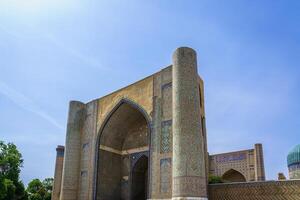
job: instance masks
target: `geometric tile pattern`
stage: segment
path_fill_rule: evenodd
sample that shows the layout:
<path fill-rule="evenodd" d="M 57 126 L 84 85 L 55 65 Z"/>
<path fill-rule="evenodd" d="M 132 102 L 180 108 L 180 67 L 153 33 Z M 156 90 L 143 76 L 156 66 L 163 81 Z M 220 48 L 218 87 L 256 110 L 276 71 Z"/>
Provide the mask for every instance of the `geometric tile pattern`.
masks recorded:
<path fill-rule="evenodd" d="M 161 127 L 161 149 L 160 147 L 161 153 L 167 153 L 171 152 L 171 134 L 172 124 L 172 120 L 166 120 L 168 121 L 163 121 Z"/>
<path fill-rule="evenodd" d="M 212 200 L 300 200 L 300 180 L 289 180 L 287 181 L 280 181 L 252 182 L 242 183 L 220 184 L 209 184 L 209 199 Z"/>

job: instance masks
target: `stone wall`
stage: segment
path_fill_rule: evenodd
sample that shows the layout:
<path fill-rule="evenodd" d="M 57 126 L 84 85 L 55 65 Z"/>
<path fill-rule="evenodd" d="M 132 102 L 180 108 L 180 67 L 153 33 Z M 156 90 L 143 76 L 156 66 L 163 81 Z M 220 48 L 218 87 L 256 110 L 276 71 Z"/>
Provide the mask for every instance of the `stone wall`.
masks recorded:
<path fill-rule="evenodd" d="M 56 149 L 57 152 L 56 157 L 55 169 L 54 180 L 52 194 L 52 200 L 58 200 L 60 199 L 61 185 L 62 173 L 63 169 L 64 151 L 64 146 L 60 146 L 60 144 Z"/>
<path fill-rule="evenodd" d="M 239 183 L 213 184 L 209 185 L 209 200 L 300 200 L 300 180 L 289 180 L 287 181 L 273 181 L 257 182 Z"/>
<path fill-rule="evenodd" d="M 81 148 L 80 157 L 80 162 L 79 181 L 78 196 L 78 200 L 85 200 L 93 198 L 93 194 L 94 166 L 95 168 L 94 160 L 96 140 L 94 139 L 96 136 L 96 126 L 97 108 L 98 101 L 93 101 L 86 104 L 86 111 L 83 125 L 81 135 L 81 143 L 80 150 Z"/>

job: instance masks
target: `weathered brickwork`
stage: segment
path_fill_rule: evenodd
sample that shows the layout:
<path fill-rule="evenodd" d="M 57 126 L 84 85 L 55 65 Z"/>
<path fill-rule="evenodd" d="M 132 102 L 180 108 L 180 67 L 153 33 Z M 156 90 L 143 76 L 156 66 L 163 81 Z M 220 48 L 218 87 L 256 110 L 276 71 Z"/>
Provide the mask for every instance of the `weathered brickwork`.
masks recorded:
<path fill-rule="evenodd" d="M 269 181 L 257 182 L 239 183 L 223 184 L 219 184 L 209 185 L 209 200 L 300 200 L 300 180 L 295 180 L 291 181 Z"/>
<path fill-rule="evenodd" d="M 182 198 L 187 197 L 207 198 L 206 185 L 206 176 L 205 157 L 206 157 L 203 134 L 201 134 L 202 130 L 201 119 L 201 108 L 200 93 L 197 72 L 197 66 L 196 53 L 194 50 L 187 48 L 178 48 L 173 55 L 173 101 L 172 105 L 173 115 L 173 163 L 172 173 L 173 179 L 172 192 L 172 196 Z"/>
<path fill-rule="evenodd" d="M 52 200 L 59 200 L 60 198 L 61 188 L 61 184 L 63 168 L 64 152 L 64 147 L 62 146 L 58 146 L 56 149 L 57 153 L 56 156 L 55 169 L 54 180 L 52 194 Z"/>
<path fill-rule="evenodd" d="M 81 134 L 82 126 L 84 122 L 85 114 L 85 104 L 77 101 L 70 102 L 68 120 L 67 128 L 66 141 L 64 159 L 62 179 L 61 190 L 61 194 L 60 198 L 64 200 L 69 200 L 78 199 L 79 177 L 80 173 L 81 151 Z"/>
<path fill-rule="evenodd" d="M 264 181 L 265 179 L 264 161 L 263 157 L 263 153 L 262 144 L 255 144 L 254 154 L 255 158 L 255 180 L 260 181 Z"/>
<path fill-rule="evenodd" d="M 93 155 L 94 148 L 93 148 L 95 144 L 92 139 L 96 136 L 96 123 L 97 105 L 97 101 L 93 101 L 86 104 L 86 114 L 84 120 L 83 127 L 82 125 L 81 142 L 81 161 L 80 166 L 79 189 L 79 194 L 78 199 L 81 200 L 85 200 L 93 197 L 91 192 L 93 188 L 93 184 L 91 184 L 93 181 L 94 176 L 93 173 L 94 168 Z"/>

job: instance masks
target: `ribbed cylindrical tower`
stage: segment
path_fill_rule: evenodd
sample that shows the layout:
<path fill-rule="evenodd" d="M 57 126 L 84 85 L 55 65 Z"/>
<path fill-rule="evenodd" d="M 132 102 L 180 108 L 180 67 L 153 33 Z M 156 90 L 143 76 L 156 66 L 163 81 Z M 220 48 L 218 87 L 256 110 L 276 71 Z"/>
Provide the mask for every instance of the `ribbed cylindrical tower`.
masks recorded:
<path fill-rule="evenodd" d="M 61 187 L 62 175 L 63 168 L 64 152 L 64 146 L 57 146 L 56 151 L 56 161 L 55 166 L 54 181 L 53 186 L 52 195 L 51 199 L 54 200 L 59 200 L 60 198 Z"/>
<path fill-rule="evenodd" d="M 78 184 L 80 172 L 80 165 L 81 135 L 81 131 L 83 122 L 85 115 L 85 104 L 77 101 L 71 101 L 69 106 L 69 110 L 67 128 L 65 147 L 64 163 L 62 179 L 62 185 L 60 199 L 63 200 L 77 200 L 78 190 Z"/>
<path fill-rule="evenodd" d="M 200 102 L 197 68 L 197 64 L 196 53 L 192 48 L 182 47 L 176 50 L 173 55 L 173 70 L 172 74 L 173 84 L 173 103 L 172 107 L 173 115 L 173 170 L 172 177 L 173 181 L 172 186 L 172 199 L 178 199 L 182 200 L 186 199 L 201 200 L 207 199 L 207 186 L 205 172 L 206 174 L 205 165 L 204 140 L 201 134 L 201 125 Z"/>
<path fill-rule="evenodd" d="M 265 181 L 265 173 L 264 164 L 263 149 L 262 144 L 255 144 L 254 155 L 255 153 L 255 180 L 258 181 Z"/>

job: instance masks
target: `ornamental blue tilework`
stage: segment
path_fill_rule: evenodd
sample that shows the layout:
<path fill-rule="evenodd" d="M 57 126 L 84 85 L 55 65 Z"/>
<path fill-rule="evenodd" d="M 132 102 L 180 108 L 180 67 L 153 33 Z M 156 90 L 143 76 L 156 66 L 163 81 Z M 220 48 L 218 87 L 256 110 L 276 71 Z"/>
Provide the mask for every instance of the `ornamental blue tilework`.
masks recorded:
<path fill-rule="evenodd" d="M 162 122 L 161 131 L 161 153 L 166 153 L 171 152 L 171 138 L 172 140 L 171 136 L 172 124 L 172 120 L 166 120 L 168 121 L 164 121 Z"/>

